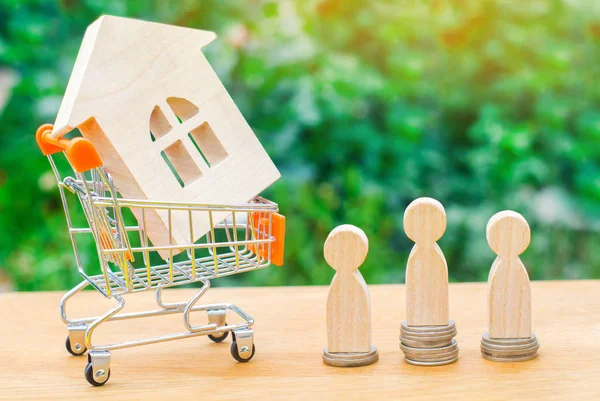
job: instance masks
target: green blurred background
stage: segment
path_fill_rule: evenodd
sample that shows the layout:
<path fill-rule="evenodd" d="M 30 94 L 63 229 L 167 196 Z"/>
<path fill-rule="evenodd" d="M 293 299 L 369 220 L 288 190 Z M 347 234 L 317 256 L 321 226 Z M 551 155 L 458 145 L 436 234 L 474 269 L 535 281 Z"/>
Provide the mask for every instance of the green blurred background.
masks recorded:
<path fill-rule="evenodd" d="M 406 260 L 412 245 L 402 230 L 403 209 L 416 197 L 431 196 L 445 204 L 449 229 L 439 243 L 447 258 L 451 281 L 485 281 L 494 256 L 485 239 L 486 222 L 497 210 L 512 209 L 522 213 L 532 226 L 532 244 L 522 257 L 532 279 L 600 278 L 600 2 L 583 0 L 411 1 L 201 1 L 0 0 L 0 286 L 2 290 L 59 290 L 79 282 L 60 199 L 48 163 L 35 146 L 34 131 L 41 123 L 54 121 L 86 26 L 104 13 L 215 31 L 219 38 L 206 48 L 207 57 L 282 173 L 282 178 L 263 194 L 278 202 L 287 219 L 286 265 L 215 281 L 215 285 L 285 285 L 328 284 L 334 272 L 323 262 L 322 245 L 330 229 L 347 222 L 362 227 L 370 239 L 370 252 L 361 271 L 369 283 L 403 283 Z M 97 264 L 94 243 L 86 245 L 85 263 Z"/>

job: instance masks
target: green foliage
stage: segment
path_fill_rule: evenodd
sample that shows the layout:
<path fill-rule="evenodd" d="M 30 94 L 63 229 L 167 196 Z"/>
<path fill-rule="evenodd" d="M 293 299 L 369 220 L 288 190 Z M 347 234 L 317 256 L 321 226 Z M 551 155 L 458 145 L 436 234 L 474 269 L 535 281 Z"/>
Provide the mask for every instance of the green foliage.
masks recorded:
<path fill-rule="evenodd" d="M 494 257 L 485 240 L 485 224 L 497 210 L 512 209 L 524 214 L 532 228 L 532 244 L 523 257 L 533 279 L 600 278 L 600 8 L 597 3 L 568 0 L 494 1 L 348 1 L 249 2 L 217 1 L 31 0 L 19 2 L 0 0 L 0 81 L 10 75 L 18 80 L 3 111 L 0 100 L 0 273 L 18 290 L 66 289 L 78 281 L 63 212 L 47 161 L 38 152 L 33 135 L 38 124 L 54 121 L 85 27 L 101 14 L 120 15 L 215 31 L 221 38 L 206 48 L 206 55 L 282 173 L 282 178 L 264 194 L 277 202 L 288 219 L 285 266 L 219 280 L 214 284 L 291 285 L 328 283 L 333 273 L 322 258 L 322 245 L 330 229 L 347 222 L 362 227 L 370 239 L 370 253 L 361 271 L 369 283 L 402 282 L 406 260 L 412 244 L 402 231 L 403 209 L 417 196 L 437 197 L 447 209 L 448 229 L 440 244 L 447 257 L 451 281 L 485 280 Z M 93 242 L 89 241 L 83 262 L 97 264 Z"/>

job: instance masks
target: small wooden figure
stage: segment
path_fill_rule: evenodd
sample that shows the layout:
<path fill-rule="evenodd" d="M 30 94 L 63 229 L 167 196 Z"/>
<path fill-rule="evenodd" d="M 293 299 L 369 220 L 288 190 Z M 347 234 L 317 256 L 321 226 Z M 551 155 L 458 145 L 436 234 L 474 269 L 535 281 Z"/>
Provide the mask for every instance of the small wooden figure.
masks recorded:
<path fill-rule="evenodd" d="M 408 326 L 447 326 L 449 322 L 448 275 L 447 264 L 444 255 L 436 241 L 440 239 L 446 230 L 446 215 L 442 204 L 433 198 L 418 198 L 411 203 L 405 211 L 404 220 L 404 229 L 407 235 L 415 244 L 410 253 L 406 269 L 407 315 L 406 321 Z"/>
<path fill-rule="evenodd" d="M 454 337 L 458 334 L 455 323 L 449 319 L 448 280 L 447 264 L 443 253 L 436 242 L 442 237 L 446 228 L 446 213 L 441 203 L 431 198 L 417 198 L 407 207 L 404 217 L 404 229 L 408 237 L 415 242 L 408 259 L 406 270 L 406 320 L 401 323 L 400 334 L 400 347 L 404 353 L 406 362 L 418 366 L 440 366 L 457 362 L 459 349 Z"/>
<path fill-rule="evenodd" d="M 336 272 L 330 287 L 327 303 L 327 329 L 328 347 L 323 350 L 323 359 L 325 363 L 336 366 L 360 366 L 375 363 L 378 359 L 378 353 L 376 349 L 371 343 L 371 317 L 370 300 L 367 285 L 358 269 L 365 259 L 368 251 L 368 240 L 365 234 L 360 228 L 350 225 L 342 225 L 334 229 L 329 235 L 324 246 L 324 255 L 327 262 Z"/>
<path fill-rule="evenodd" d="M 102 16 L 87 29 L 53 129 L 53 136 L 61 136 L 76 128 L 93 143 L 123 198 L 207 204 L 234 204 L 247 202 L 279 178 L 279 173 L 202 52 L 202 48 L 214 40 L 216 35 L 212 32 L 111 16 Z M 146 209 L 145 228 L 155 247 L 190 242 L 190 235 L 196 240 L 211 230 L 208 213 L 198 213 L 191 228 L 187 211 L 174 212 L 171 216 L 164 210 Z M 212 216 L 215 224 L 226 218 L 230 212 L 217 212 Z M 140 208 L 132 208 L 136 218 L 142 220 Z M 169 256 L 169 251 L 161 251 L 163 257 Z M 169 238 L 169 226 L 173 232 Z"/>
<path fill-rule="evenodd" d="M 488 282 L 489 321 L 489 337 L 494 338 L 527 338 L 531 336 L 531 294 L 529 277 L 525 267 L 519 257 L 527 248 L 530 242 L 530 228 L 522 215 L 512 211 L 504 211 L 498 213 L 490 219 L 486 229 L 487 240 L 492 250 L 498 255 L 491 269 Z"/>
<path fill-rule="evenodd" d="M 531 293 L 529 277 L 525 267 L 519 257 L 529 246 L 531 237 L 530 228 L 522 215 L 513 211 L 502 211 L 493 216 L 488 223 L 486 231 L 487 240 L 492 250 L 498 255 L 492 265 L 488 280 L 488 291 L 489 327 L 488 332 L 483 335 L 481 345 L 482 354 L 487 360 L 513 362 L 530 360 L 536 357 L 540 345 L 532 329 Z"/>

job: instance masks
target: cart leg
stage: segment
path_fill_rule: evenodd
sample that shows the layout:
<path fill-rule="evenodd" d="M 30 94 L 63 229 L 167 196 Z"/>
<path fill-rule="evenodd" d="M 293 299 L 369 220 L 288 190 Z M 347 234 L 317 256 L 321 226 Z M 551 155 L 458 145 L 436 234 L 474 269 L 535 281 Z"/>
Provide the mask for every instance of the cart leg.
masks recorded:
<path fill-rule="evenodd" d="M 79 356 L 83 355 L 86 351 L 85 342 L 85 334 L 87 330 L 87 324 L 70 324 L 67 326 L 68 330 L 68 336 L 66 342 L 66 348 L 69 353 L 75 356 Z"/>
<path fill-rule="evenodd" d="M 227 325 L 226 320 L 227 308 L 225 307 L 217 309 L 206 309 L 202 307 L 195 307 L 198 301 L 201 297 L 210 287 L 210 282 L 207 280 L 203 280 L 203 286 L 197 294 L 188 302 L 165 303 L 162 299 L 162 289 L 158 288 L 156 291 L 156 301 L 159 306 L 166 310 L 173 310 L 182 308 L 184 313 L 184 323 L 189 330 L 193 332 L 203 331 L 210 328 L 206 326 L 191 326 L 189 315 L 193 310 L 206 310 L 208 318 L 209 326 L 216 327 L 223 327 Z M 216 331 L 208 336 L 211 340 L 217 343 L 220 343 L 228 337 L 229 331 Z"/>
<path fill-rule="evenodd" d="M 206 280 L 202 280 L 203 286 L 192 298 L 187 304 L 184 309 L 183 314 L 183 318 L 185 327 L 191 332 L 195 332 L 207 330 L 210 330 L 210 327 L 204 326 L 192 326 L 190 320 L 190 312 L 193 310 L 194 306 L 210 287 L 210 281 Z"/>
<path fill-rule="evenodd" d="M 104 350 L 99 351 L 90 351 L 88 354 L 88 363 L 85 368 L 84 372 L 85 376 L 89 383 L 95 386 L 100 386 L 106 383 L 110 377 L 110 370 L 111 352 Z"/>
<path fill-rule="evenodd" d="M 92 342 L 92 336 L 93 332 L 100 324 L 109 319 L 123 309 L 125 303 L 122 297 L 114 296 L 114 299 L 117 301 L 117 305 L 112 309 L 91 323 L 87 328 L 85 335 L 85 347 L 89 350 L 88 355 L 88 363 L 85 368 L 84 372 L 85 376 L 89 383 L 95 386 L 100 386 L 106 383 L 110 376 L 110 367 L 111 353 L 104 347 L 93 347 Z"/>
<path fill-rule="evenodd" d="M 254 332 L 252 328 L 248 327 L 248 328 L 236 330 L 233 332 L 235 340 L 233 342 L 231 346 L 231 353 L 234 358 L 239 362 L 247 362 L 251 360 L 255 353 L 255 347 L 253 341 L 254 336 Z"/>
<path fill-rule="evenodd" d="M 162 300 L 162 288 L 157 288 L 156 293 L 156 301 L 158 305 L 162 308 L 167 310 L 181 308 L 185 307 L 187 304 L 187 302 L 183 302 L 167 303 Z"/>
<path fill-rule="evenodd" d="M 119 296 L 112 297 L 117 301 L 117 305 L 112 309 L 103 315 L 99 317 L 91 323 L 89 325 L 85 333 L 85 346 L 91 353 L 94 349 L 91 340 L 93 332 L 99 325 L 108 320 L 122 310 L 125 305 L 125 302 L 123 298 Z"/>
<path fill-rule="evenodd" d="M 70 325 L 80 323 L 85 319 L 68 319 L 67 314 L 66 306 L 69 299 L 75 295 L 80 292 L 90 284 L 85 280 L 79 284 L 65 294 L 61 300 L 60 305 L 60 311 L 62 320 L 65 324 Z"/>

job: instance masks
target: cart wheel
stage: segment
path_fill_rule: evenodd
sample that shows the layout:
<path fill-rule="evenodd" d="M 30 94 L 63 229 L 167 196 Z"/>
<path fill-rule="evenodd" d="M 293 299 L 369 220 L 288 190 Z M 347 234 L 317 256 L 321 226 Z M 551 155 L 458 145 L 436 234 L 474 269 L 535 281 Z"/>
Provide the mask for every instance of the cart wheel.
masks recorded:
<path fill-rule="evenodd" d="M 253 343 L 252 347 L 252 351 L 249 357 L 245 358 L 241 357 L 238 351 L 237 342 L 233 340 L 230 351 L 234 359 L 235 359 L 239 362 L 246 362 L 250 361 L 253 357 L 255 353 L 255 346 Z"/>
<path fill-rule="evenodd" d="M 107 379 L 103 382 L 97 382 L 94 377 L 93 372 L 93 367 L 91 363 L 88 363 L 85 368 L 85 377 L 90 384 L 94 386 L 101 386 L 105 384 L 110 378 L 110 377 L 111 372 L 109 368 L 107 375 Z"/>
<path fill-rule="evenodd" d="M 228 336 L 229 332 L 225 331 L 221 336 L 217 337 L 211 334 L 208 335 L 208 336 L 213 342 L 218 343 L 219 343 L 225 340 Z"/>
<path fill-rule="evenodd" d="M 85 346 L 80 346 L 82 347 L 78 350 L 74 350 L 72 349 L 69 337 L 67 336 L 65 345 L 66 349 L 71 355 L 76 356 L 82 356 L 86 351 L 86 350 Z"/>

